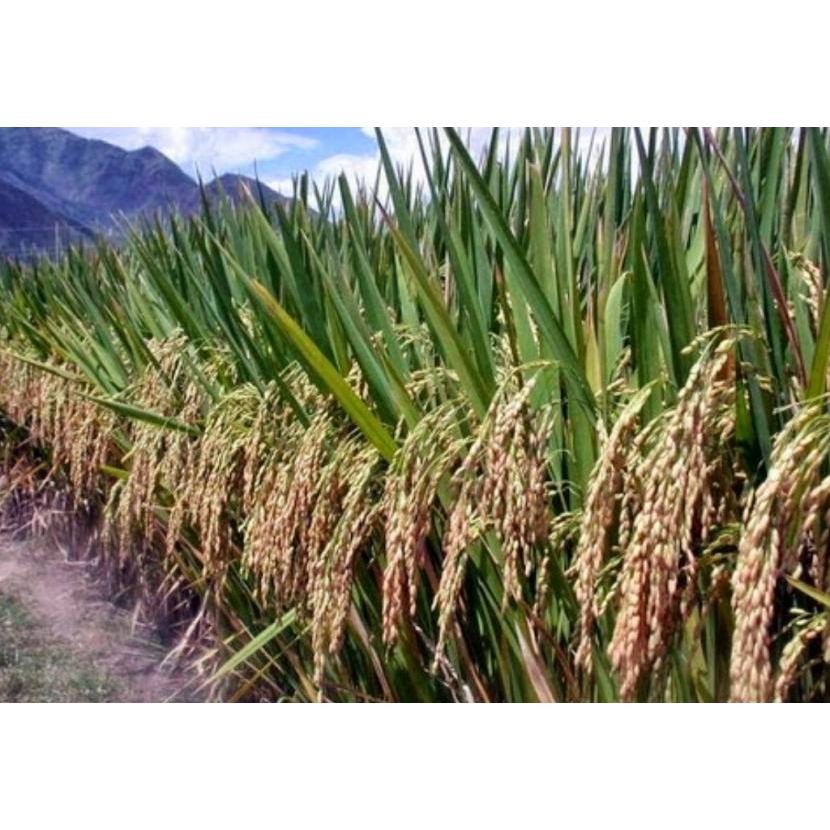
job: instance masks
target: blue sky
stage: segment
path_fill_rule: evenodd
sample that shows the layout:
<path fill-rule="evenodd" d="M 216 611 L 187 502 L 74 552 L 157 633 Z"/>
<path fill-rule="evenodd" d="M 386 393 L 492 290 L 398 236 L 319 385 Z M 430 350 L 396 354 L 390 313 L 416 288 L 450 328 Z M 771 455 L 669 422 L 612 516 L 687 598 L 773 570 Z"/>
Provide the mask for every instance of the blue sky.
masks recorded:
<path fill-rule="evenodd" d="M 351 176 L 371 175 L 377 164 L 376 144 L 370 128 L 143 128 L 123 128 L 71 127 L 72 131 L 86 137 L 102 139 L 127 149 L 134 149 L 150 145 L 162 151 L 192 176 L 199 169 L 205 179 L 210 179 L 214 168 L 218 173 L 235 172 L 253 176 L 255 163 L 261 179 L 278 189 L 289 190 L 291 175 L 308 169 L 318 179 L 344 171 Z M 392 130 L 393 155 L 406 156 L 404 137 L 401 130 Z"/>
<path fill-rule="evenodd" d="M 231 172 L 253 175 L 255 162 L 260 179 L 278 191 L 290 195 L 292 174 L 309 171 L 314 180 L 320 181 L 343 172 L 352 180 L 374 181 L 379 159 L 373 128 L 364 127 L 344 128 L 168 128 L 148 127 L 104 128 L 68 128 L 85 137 L 101 139 L 131 150 L 149 145 L 157 148 L 195 177 L 197 169 L 207 181 L 215 170 L 219 174 Z M 383 134 L 393 160 L 406 166 L 415 159 L 416 178 L 421 176 L 417 141 L 413 127 L 384 128 Z M 491 133 L 491 127 L 463 129 L 474 156 L 481 152 Z M 580 148 L 587 150 L 592 131 L 583 130 L 580 135 Z M 600 128 L 597 133 L 597 145 L 608 131 Z M 512 133 L 516 139 L 519 132 L 507 127 L 501 134 Z"/>

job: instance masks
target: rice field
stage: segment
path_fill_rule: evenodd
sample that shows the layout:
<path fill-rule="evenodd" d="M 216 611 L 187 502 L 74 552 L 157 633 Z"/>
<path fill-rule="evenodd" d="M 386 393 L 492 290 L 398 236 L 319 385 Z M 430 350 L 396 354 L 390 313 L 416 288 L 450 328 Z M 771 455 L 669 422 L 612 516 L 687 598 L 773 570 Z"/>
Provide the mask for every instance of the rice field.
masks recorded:
<path fill-rule="evenodd" d="M 381 164 L 376 179 L 355 185 L 342 176 L 321 186 L 298 176 L 291 205 L 205 203 L 201 216 L 135 227 L 124 246 L 70 251 L 62 260 L 0 265 L 0 519 L 21 534 L 61 533 L 106 567 L 113 581 L 176 631 L 178 659 L 198 655 L 205 685 L 214 699 L 293 701 L 825 701 L 829 696 L 830 417 L 826 398 L 830 341 L 827 264 L 830 259 L 830 145 L 819 128 L 618 130 L 589 155 L 575 130 L 528 129 L 512 146 L 496 131 L 479 158 L 456 130 L 417 132 L 421 158 L 410 169 L 396 167 L 378 131 Z"/>

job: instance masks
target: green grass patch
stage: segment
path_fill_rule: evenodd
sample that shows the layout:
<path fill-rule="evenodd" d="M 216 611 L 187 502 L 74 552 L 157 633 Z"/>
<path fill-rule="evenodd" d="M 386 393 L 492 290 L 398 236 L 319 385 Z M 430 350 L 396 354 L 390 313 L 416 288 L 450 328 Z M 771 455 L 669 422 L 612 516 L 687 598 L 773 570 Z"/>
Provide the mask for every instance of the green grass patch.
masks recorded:
<path fill-rule="evenodd" d="M 115 680 L 84 659 L 51 638 L 38 620 L 31 615 L 18 597 L 10 592 L 0 591 L 0 702 L 108 702 L 118 698 L 119 686 Z"/>

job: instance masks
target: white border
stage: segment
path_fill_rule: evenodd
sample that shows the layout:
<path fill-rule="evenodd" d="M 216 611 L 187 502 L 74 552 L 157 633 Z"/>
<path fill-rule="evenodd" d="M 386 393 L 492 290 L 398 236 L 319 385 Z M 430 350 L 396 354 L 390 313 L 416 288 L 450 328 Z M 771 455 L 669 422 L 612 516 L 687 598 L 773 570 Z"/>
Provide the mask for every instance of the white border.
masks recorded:
<path fill-rule="evenodd" d="M 112 0 L 30 1 L 5 4 L 0 19 L 3 34 L 0 58 L 1 123 L 22 126 L 88 123 L 100 126 L 151 124 L 167 126 L 320 126 L 442 124 L 484 125 L 518 123 L 584 126 L 713 124 L 813 124 L 827 121 L 825 34 L 817 2 L 790 0 L 783 6 L 766 1 L 698 0 L 692 4 L 660 0 L 610 1 L 462 0 L 306 0 L 302 3 L 204 0 L 199 4 L 162 0 L 115 4 Z"/>
<path fill-rule="evenodd" d="M 253 2 L 39 2 L 5 3 L 0 18 L 0 124 L 15 125 L 344 126 L 367 123 L 534 124 L 575 125 L 715 123 L 728 124 L 827 123 L 826 34 L 815 3 L 790 0 L 786 5 L 728 0 L 563 3 L 360 0 L 297 3 Z M 358 707 L 50 706 L 0 705 L 0 818 L 4 827 L 165 828 L 192 827 L 410 828 L 565 827 L 767 827 L 820 819 L 826 762 L 820 757 L 828 710 L 822 707 L 631 706 Z"/>
<path fill-rule="evenodd" d="M 819 706 L 432 705 L 318 706 L 76 705 L 17 705 L 0 707 L 4 731 L 0 770 L 3 826 L 20 830 L 56 827 L 110 828 L 247 827 L 403 829 L 444 828 L 626 827 L 667 828 L 799 826 L 820 819 L 826 774 L 814 748 L 821 740 L 825 709 Z"/>

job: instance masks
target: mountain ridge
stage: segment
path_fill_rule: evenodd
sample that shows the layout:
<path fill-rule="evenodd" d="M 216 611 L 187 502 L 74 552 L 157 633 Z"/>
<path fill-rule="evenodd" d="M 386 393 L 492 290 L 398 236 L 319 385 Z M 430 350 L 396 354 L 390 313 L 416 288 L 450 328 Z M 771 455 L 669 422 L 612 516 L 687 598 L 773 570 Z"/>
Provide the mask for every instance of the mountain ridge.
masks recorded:
<path fill-rule="evenodd" d="M 67 244 L 92 240 L 92 234 L 87 228 L 50 209 L 28 193 L 0 177 L 0 252 L 13 255 L 25 254 L 28 248 L 47 251 L 63 249 Z"/>
<path fill-rule="evenodd" d="M 0 253 L 17 252 L 27 245 L 39 251 L 55 249 L 55 240 L 77 241 L 103 234 L 112 237 L 120 234 L 124 219 L 135 220 L 161 213 L 178 212 L 188 216 L 200 210 L 202 201 L 198 183 L 160 151 L 149 145 L 133 150 L 126 150 L 99 139 L 89 139 L 60 128 L 0 127 L 0 213 L 5 219 L 0 226 Z M 234 202 L 240 201 L 246 185 L 257 198 L 259 186 L 267 200 L 287 202 L 287 198 L 249 177 L 227 172 L 207 183 L 204 188 L 209 199 L 218 199 L 221 192 Z M 50 226 L 48 243 L 45 234 L 35 233 L 44 224 Z"/>

